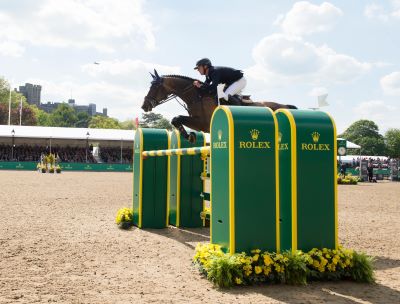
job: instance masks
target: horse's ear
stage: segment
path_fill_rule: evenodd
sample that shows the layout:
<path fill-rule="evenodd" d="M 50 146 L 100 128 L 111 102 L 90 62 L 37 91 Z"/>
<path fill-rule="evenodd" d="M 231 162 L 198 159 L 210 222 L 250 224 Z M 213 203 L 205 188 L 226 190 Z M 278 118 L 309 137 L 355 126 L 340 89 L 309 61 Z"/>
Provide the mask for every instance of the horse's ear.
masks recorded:
<path fill-rule="evenodd" d="M 154 81 L 156 78 L 156 76 L 154 75 L 150 72 L 149 72 L 153 79 Z"/>
<path fill-rule="evenodd" d="M 159 76 L 157 71 L 155 70 L 157 69 L 154 69 L 154 73 L 156 78 L 160 78 L 160 76 Z"/>

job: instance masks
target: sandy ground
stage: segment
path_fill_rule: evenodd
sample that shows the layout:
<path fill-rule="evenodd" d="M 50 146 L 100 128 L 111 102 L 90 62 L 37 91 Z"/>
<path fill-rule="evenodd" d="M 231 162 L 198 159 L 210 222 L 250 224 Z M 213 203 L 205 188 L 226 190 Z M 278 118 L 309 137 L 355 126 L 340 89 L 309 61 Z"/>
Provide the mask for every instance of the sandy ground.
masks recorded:
<path fill-rule="evenodd" d="M 129 231 L 119 230 L 114 223 L 114 216 L 120 207 L 131 205 L 132 191 L 132 173 L 77 173 L 67 172 L 60 175 L 41 174 L 33 172 L 0 171 L 0 303 L 231 303 L 400 303 L 400 183 L 365 184 L 339 187 L 339 241 L 345 246 L 366 252 L 375 257 L 377 284 L 371 285 L 348 282 L 324 283 L 314 283 L 304 286 L 269 285 L 219 290 L 198 274 L 191 261 L 196 243 L 208 240 L 208 229 L 194 229 L 183 231 L 172 228 L 160 230 L 141 230 L 134 228 Z"/>

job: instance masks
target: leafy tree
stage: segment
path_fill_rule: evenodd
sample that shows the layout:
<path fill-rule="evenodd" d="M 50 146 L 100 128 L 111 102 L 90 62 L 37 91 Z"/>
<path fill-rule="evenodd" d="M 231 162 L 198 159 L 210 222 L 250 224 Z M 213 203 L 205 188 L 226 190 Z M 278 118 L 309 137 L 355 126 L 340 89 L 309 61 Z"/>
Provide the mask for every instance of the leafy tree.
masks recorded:
<path fill-rule="evenodd" d="M 37 121 L 37 125 L 40 126 L 51 126 L 50 118 L 50 114 L 40 109 L 35 105 L 32 105 L 31 107 L 35 114 Z"/>
<path fill-rule="evenodd" d="M 136 126 L 133 120 L 134 119 L 128 119 L 128 120 L 121 122 L 120 123 L 121 129 L 130 130 L 135 130 L 136 128 Z"/>
<path fill-rule="evenodd" d="M 94 128 L 113 129 L 120 129 L 119 121 L 116 119 L 98 115 L 92 117 L 89 123 L 89 128 Z"/>
<path fill-rule="evenodd" d="M 87 128 L 89 124 L 89 122 L 91 118 L 87 112 L 79 112 L 77 115 L 78 120 L 75 124 L 75 127 L 82 128 Z"/>
<path fill-rule="evenodd" d="M 373 121 L 367 120 L 359 120 L 355 122 L 340 136 L 361 146 L 362 154 L 367 155 L 385 155 L 386 149 L 383 136 L 379 133 L 379 129 L 377 125 Z"/>
<path fill-rule="evenodd" d="M 140 126 L 144 128 L 148 128 L 167 129 L 172 130 L 172 126 L 166 118 L 165 118 L 160 114 L 159 114 L 151 112 L 149 113 L 144 113 L 142 116 L 142 121 L 140 122 Z"/>
<path fill-rule="evenodd" d="M 63 103 L 58 106 L 54 112 L 50 114 L 50 125 L 56 127 L 74 127 L 77 122 L 78 122 L 78 118 L 74 109 L 68 105 L 64 103 Z"/>
<path fill-rule="evenodd" d="M 163 117 L 162 118 L 153 124 L 152 128 L 160 129 L 164 129 L 171 130 L 173 129 L 173 127 L 169 121 L 169 120 Z"/>
<path fill-rule="evenodd" d="M 390 157 L 395 158 L 400 158 L 400 129 L 389 129 L 385 134 L 385 138 L 388 154 Z"/>

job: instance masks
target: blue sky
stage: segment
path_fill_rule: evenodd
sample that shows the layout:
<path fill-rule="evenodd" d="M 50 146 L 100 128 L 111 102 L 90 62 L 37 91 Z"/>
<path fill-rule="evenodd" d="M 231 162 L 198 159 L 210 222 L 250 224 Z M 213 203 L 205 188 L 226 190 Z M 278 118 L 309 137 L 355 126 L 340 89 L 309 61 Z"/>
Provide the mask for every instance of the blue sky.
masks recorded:
<path fill-rule="evenodd" d="M 248 84 L 244 92 L 252 94 L 254 100 L 269 100 L 296 105 L 300 108 L 316 107 L 317 95 L 328 93 L 329 106 L 322 109 L 334 115 L 340 133 L 353 122 L 361 118 L 375 120 L 383 133 L 389 128 L 400 128 L 400 57 L 400 1 L 224 1 L 170 1 L 98 0 L 82 1 L 76 0 L 10 1 L 0 0 L 0 75 L 11 81 L 13 87 L 29 82 L 42 85 L 42 101 L 65 101 L 72 96 L 78 104 L 97 103 L 99 112 L 103 106 L 109 108 L 109 115 L 123 120 L 141 116 L 140 107 L 149 87 L 149 73 L 155 66 L 161 74 L 177 73 L 202 79 L 193 69 L 194 64 L 200 57 L 208 57 L 216 64 L 244 69 Z M 182 114 L 184 110 L 172 101 L 155 110 L 169 118 Z M 101 65 L 93 65 L 96 60 Z"/>

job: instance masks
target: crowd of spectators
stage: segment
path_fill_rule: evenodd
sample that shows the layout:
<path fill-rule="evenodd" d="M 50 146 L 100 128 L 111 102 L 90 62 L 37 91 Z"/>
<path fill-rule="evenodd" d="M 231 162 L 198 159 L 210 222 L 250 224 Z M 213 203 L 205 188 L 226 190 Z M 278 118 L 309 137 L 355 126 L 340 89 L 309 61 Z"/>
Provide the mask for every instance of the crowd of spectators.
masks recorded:
<path fill-rule="evenodd" d="M 121 149 L 119 148 L 107 147 L 100 147 L 100 157 L 104 163 L 121 163 Z M 123 148 L 122 151 L 122 163 L 126 164 L 127 163 L 132 163 L 133 157 L 133 153 L 132 148 Z"/>
<path fill-rule="evenodd" d="M 50 149 L 49 146 L 29 145 L 15 145 L 15 146 L 0 144 L 0 161 L 29 161 L 40 162 L 42 155 L 46 155 L 50 153 Z M 62 146 L 64 147 L 55 146 L 51 148 L 51 153 L 55 154 L 56 158 L 59 162 L 70 163 L 86 163 L 86 147 L 78 147 Z M 121 163 L 121 149 L 117 147 L 116 148 L 110 147 L 99 147 L 99 151 L 100 161 L 107 163 Z M 122 148 L 122 163 L 127 164 L 132 163 L 133 157 L 133 153 L 132 148 Z M 98 163 L 93 155 L 93 146 L 90 146 L 87 151 L 87 163 Z"/>
<path fill-rule="evenodd" d="M 384 158 L 384 159 L 377 157 L 362 157 L 362 160 L 367 162 L 372 165 L 373 168 L 381 169 L 385 169 L 390 167 L 390 158 Z M 347 168 L 351 168 L 358 169 L 360 164 L 360 157 L 356 157 L 358 158 L 353 158 L 351 162 L 342 162 L 342 166 L 343 165 Z"/>
<path fill-rule="evenodd" d="M 0 144 L 0 161 L 31 161 L 40 162 L 42 155 L 46 155 L 50 153 L 50 148 L 47 146 L 40 146 L 36 145 L 32 146 L 26 145 L 16 145 L 13 147 L 10 145 L 4 145 Z M 56 154 L 56 159 L 60 162 L 75 162 L 86 163 L 86 147 L 68 147 L 70 146 L 60 147 L 56 146 L 51 148 L 51 153 Z M 87 154 L 87 163 L 97 163 L 90 149 L 88 149 Z"/>

